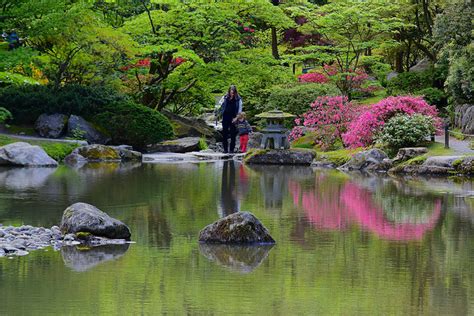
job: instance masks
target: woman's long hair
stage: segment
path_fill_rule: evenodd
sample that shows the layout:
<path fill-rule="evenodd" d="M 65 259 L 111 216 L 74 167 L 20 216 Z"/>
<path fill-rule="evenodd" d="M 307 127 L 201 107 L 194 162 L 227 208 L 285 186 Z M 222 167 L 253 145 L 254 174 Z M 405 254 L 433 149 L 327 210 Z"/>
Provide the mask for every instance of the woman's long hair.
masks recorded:
<path fill-rule="evenodd" d="M 234 98 L 236 99 L 240 98 L 240 94 L 239 96 L 237 89 L 235 85 L 230 85 L 229 90 L 228 88 L 227 98 L 231 98 L 231 96 L 230 92 L 233 91 L 234 91 Z"/>

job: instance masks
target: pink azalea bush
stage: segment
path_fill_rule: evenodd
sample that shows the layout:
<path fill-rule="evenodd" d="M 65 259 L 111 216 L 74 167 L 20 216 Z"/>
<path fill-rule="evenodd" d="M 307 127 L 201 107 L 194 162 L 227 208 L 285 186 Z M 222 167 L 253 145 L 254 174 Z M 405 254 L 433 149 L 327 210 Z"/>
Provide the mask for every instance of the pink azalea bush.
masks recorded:
<path fill-rule="evenodd" d="M 440 121 L 436 107 L 428 104 L 422 97 L 404 96 L 399 96 L 395 97 L 389 97 L 384 99 L 368 108 L 355 120 L 349 124 L 347 132 L 341 136 L 345 145 L 351 148 L 362 147 L 370 145 L 374 142 L 374 134 L 381 130 L 386 122 L 395 115 L 400 114 L 408 114 L 406 115 L 420 114 L 432 117 L 436 125 L 440 126 Z"/>
<path fill-rule="evenodd" d="M 338 141 L 342 141 L 341 136 L 346 130 L 349 123 L 356 116 L 356 106 L 352 103 L 348 101 L 347 97 L 339 96 L 320 96 L 311 104 L 310 109 L 299 118 L 295 120 L 296 125 L 292 130 L 289 136 L 290 140 L 296 140 L 308 132 L 314 132 L 315 136 L 315 144 L 319 146 L 323 149 L 327 149 Z"/>
<path fill-rule="evenodd" d="M 301 82 L 320 83 L 327 83 L 329 80 L 329 78 L 325 75 L 321 73 L 315 72 L 311 73 L 309 73 L 303 74 L 298 77 L 298 80 Z"/>

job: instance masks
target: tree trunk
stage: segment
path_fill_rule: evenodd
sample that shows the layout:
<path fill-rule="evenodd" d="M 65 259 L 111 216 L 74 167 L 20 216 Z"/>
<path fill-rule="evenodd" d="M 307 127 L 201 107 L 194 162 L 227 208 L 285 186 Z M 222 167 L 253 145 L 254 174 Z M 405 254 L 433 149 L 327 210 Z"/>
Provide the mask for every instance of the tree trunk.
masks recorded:
<path fill-rule="evenodd" d="M 395 68 L 396 72 L 401 73 L 404 71 L 403 64 L 403 55 L 404 57 L 403 51 L 400 51 L 396 53 L 395 64 Z"/>
<path fill-rule="evenodd" d="M 275 59 L 280 59 L 279 53 L 278 50 L 277 33 L 276 29 L 275 27 L 271 27 L 271 34 L 272 44 L 271 42 L 272 50 L 272 54 Z"/>

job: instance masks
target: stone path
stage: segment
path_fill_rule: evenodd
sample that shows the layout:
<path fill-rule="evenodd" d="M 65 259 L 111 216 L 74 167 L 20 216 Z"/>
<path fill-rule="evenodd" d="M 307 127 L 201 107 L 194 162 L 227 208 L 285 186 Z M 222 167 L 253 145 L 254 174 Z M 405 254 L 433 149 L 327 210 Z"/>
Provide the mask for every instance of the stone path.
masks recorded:
<path fill-rule="evenodd" d="M 474 150 L 470 149 L 470 140 L 459 140 L 453 137 L 449 137 L 449 146 L 454 152 L 454 154 L 463 155 L 469 154 L 474 155 Z M 445 136 L 444 135 L 438 135 L 435 137 L 435 141 L 444 145 Z"/>
<path fill-rule="evenodd" d="M 39 137 L 31 136 L 27 136 L 12 134 L 4 133 L 0 133 L 0 135 L 7 136 L 14 139 L 18 139 L 19 141 L 23 140 L 28 141 L 48 141 L 52 142 L 71 143 L 75 143 L 81 145 L 85 145 L 89 144 L 85 141 L 80 140 L 64 139 L 55 139 Z"/>

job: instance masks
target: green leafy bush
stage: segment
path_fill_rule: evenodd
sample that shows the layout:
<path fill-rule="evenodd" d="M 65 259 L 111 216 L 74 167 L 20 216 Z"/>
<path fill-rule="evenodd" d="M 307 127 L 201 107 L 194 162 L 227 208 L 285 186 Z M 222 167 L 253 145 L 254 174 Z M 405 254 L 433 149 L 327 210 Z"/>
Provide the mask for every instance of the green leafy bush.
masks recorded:
<path fill-rule="evenodd" d="M 27 85 L 35 85 L 39 84 L 37 81 L 32 78 L 18 74 L 13 73 L 9 72 L 0 72 L 0 87 L 18 86 Z"/>
<path fill-rule="evenodd" d="M 449 92 L 458 104 L 474 102 L 474 67 L 472 66 L 474 63 L 474 44 L 470 44 L 455 57 L 451 60 L 448 77 L 446 81 L 446 85 Z"/>
<path fill-rule="evenodd" d="M 127 144 L 140 149 L 144 149 L 146 145 L 159 142 L 173 137 L 172 127 L 168 119 L 162 114 L 147 107 L 130 102 L 118 102 L 107 105 L 103 108 L 101 113 L 97 114 L 93 119 L 94 123 L 102 127 L 112 138 L 112 142 L 116 144 Z"/>
<path fill-rule="evenodd" d="M 424 141 L 426 137 L 434 133 L 435 131 L 434 121 L 432 117 L 415 113 L 414 115 L 397 115 L 388 120 L 384 125 L 381 131 L 375 137 L 376 142 L 391 149 L 396 149 L 408 146 L 413 146 L 418 145 Z"/>
<path fill-rule="evenodd" d="M 69 85 L 57 90 L 55 90 L 48 86 L 34 85 L 29 86 L 7 87 L 0 90 L 0 104 L 12 113 L 15 124 L 33 124 L 39 115 L 46 113 L 62 113 L 67 115 L 72 114 L 78 115 L 89 118 L 101 112 L 103 107 L 109 104 L 128 100 L 129 98 L 114 91 L 103 87 L 94 87 L 73 85 Z"/>
<path fill-rule="evenodd" d="M 78 144 L 68 143 L 48 143 L 44 142 L 39 145 L 45 150 L 45 151 L 49 156 L 58 161 L 62 160 L 68 155 L 76 148 L 80 146 Z"/>
<path fill-rule="evenodd" d="M 310 109 L 310 104 L 314 102 L 318 97 L 327 95 L 331 96 L 335 96 L 339 94 L 338 88 L 331 84 L 298 83 L 298 84 L 275 86 L 270 89 L 270 93 L 267 102 L 267 108 L 273 108 L 278 109 L 297 115 L 301 115 Z"/>
<path fill-rule="evenodd" d="M 13 117 L 11 113 L 11 112 L 6 109 L 2 107 L 0 107 L 0 124 L 3 123 L 4 123 L 8 120 L 11 120 Z"/>
<path fill-rule="evenodd" d="M 418 91 L 413 94 L 422 96 L 427 101 L 427 103 L 435 105 L 446 105 L 446 95 L 444 91 L 440 89 L 432 87 L 428 87 Z"/>
<path fill-rule="evenodd" d="M 114 91 L 101 87 L 92 87 L 71 85 L 55 91 L 49 87 L 37 86 L 10 88 L 0 90 L 0 103 L 13 114 L 15 124 L 33 124 L 39 115 L 43 113 L 62 113 L 68 115 L 72 114 L 79 115 L 96 124 L 99 129 L 104 131 L 112 137 L 112 142 L 118 144 L 128 144 L 141 149 L 147 144 L 154 143 L 172 137 L 172 129 L 168 119 L 159 113 L 149 108 L 133 103 L 129 98 Z"/>
<path fill-rule="evenodd" d="M 398 74 L 398 76 L 390 80 L 387 84 L 387 93 L 390 95 L 396 95 L 409 94 L 419 96 L 424 96 L 424 99 L 430 104 L 435 105 L 439 108 L 444 108 L 447 104 L 446 96 L 442 89 L 445 78 L 444 69 L 431 67 L 430 69 L 420 72 L 407 72 Z"/>

